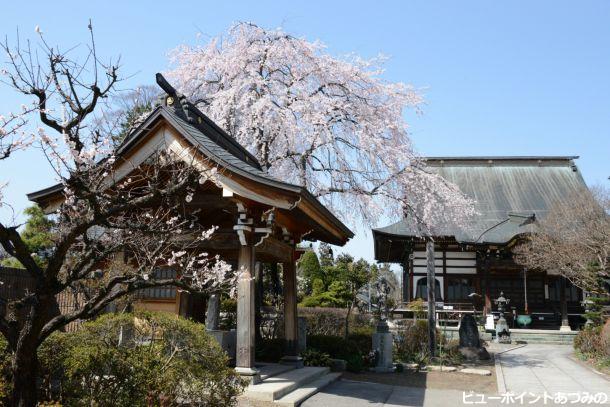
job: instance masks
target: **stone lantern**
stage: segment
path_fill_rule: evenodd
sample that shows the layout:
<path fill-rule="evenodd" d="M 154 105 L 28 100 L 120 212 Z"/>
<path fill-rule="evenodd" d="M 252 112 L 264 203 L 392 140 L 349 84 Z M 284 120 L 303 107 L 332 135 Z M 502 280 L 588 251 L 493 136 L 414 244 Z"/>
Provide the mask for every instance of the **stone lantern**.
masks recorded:
<path fill-rule="evenodd" d="M 510 330 L 506 320 L 504 314 L 506 307 L 510 302 L 510 300 L 504 297 L 504 293 L 502 291 L 499 297 L 493 301 L 497 306 L 498 311 L 500 315 L 498 320 L 496 324 L 496 342 L 501 343 L 510 343 Z"/>

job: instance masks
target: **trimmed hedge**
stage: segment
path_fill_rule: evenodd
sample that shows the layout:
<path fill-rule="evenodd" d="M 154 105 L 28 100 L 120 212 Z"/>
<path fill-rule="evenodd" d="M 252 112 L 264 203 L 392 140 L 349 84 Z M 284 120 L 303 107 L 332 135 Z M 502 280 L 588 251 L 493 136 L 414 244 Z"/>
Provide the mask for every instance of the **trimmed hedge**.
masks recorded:
<path fill-rule="evenodd" d="M 307 341 L 307 347 L 327 354 L 334 358 L 347 360 L 347 370 L 354 372 L 359 372 L 363 370 L 368 363 L 368 355 L 372 348 L 372 337 L 369 335 L 359 334 L 357 335 L 350 335 L 347 340 L 340 336 L 326 335 L 316 335 L 308 336 Z"/>
<path fill-rule="evenodd" d="M 305 318 L 307 322 L 307 332 L 308 336 L 317 335 L 322 335 L 343 336 L 345 332 L 345 325 L 347 309 L 343 308 L 304 307 L 303 307 L 304 306 L 298 306 L 298 315 Z M 350 316 L 349 321 L 349 333 L 361 333 L 372 334 L 374 329 L 371 315 L 353 312 Z"/>

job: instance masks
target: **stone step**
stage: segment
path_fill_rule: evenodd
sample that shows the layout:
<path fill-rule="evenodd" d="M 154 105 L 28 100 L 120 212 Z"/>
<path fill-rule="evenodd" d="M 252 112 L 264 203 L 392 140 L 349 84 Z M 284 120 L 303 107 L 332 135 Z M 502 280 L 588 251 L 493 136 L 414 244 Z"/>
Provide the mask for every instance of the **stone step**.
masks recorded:
<path fill-rule="evenodd" d="M 574 335 L 515 335 L 511 335 L 511 340 L 516 341 L 529 343 L 546 344 L 564 344 L 571 345 L 574 339 Z"/>
<path fill-rule="evenodd" d="M 295 370 L 295 367 L 290 365 L 285 365 L 274 363 L 267 364 L 257 364 L 257 368 L 261 378 L 261 382 L 269 378 L 291 370 Z"/>
<path fill-rule="evenodd" d="M 341 373 L 329 373 L 302 386 L 288 394 L 278 400 L 274 401 L 274 404 L 282 407 L 296 407 L 298 406 L 307 399 L 317 393 L 326 386 L 335 381 L 341 376 Z"/>
<path fill-rule="evenodd" d="M 260 384 L 252 385 L 248 386 L 244 394 L 247 399 L 263 401 L 273 401 L 278 400 L 284 396 L 305 384 L 313 381 L 329 373 L 330 369 L 326 367 L 303 367 L 305 368 L 291 370 L 269 377 Z"/>

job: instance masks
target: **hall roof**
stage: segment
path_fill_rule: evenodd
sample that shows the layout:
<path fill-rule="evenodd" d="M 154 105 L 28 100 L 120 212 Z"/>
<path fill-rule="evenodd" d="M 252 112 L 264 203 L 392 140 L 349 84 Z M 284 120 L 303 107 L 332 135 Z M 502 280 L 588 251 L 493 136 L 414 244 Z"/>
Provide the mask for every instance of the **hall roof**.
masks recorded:
<path fill-rule="evenodd" d="M 578 156 L 538 156 L 512 157 L 428 157 L 426 161 L 431 170 L 438 172 L 445 179 L 457 185 L 464 194 L 475 200 L 475 207 L 478 213 L 467 230 L 454 225 L 448 225 L 438 231 L 438 236 L 454 238 L 460 243 L 471 244 L 505 245 L 521 234 L 530 233 L 533 218 L 544 218 L 553 205 L 564 201 L 587 187 L 574 161 Z M 379 246 L 393 238 L 411 238 L 417 236 L 416 229 L 409 218 L 385 227 L 373 229 L 376 256 L 381 262 L 385 256 L 380 253 L 388 248 Z"/>

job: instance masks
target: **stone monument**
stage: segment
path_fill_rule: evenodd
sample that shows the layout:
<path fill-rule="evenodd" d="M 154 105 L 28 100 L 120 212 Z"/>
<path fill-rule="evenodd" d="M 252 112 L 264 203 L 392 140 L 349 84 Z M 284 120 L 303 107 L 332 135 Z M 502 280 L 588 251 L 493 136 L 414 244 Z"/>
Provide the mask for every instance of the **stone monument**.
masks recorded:
<path fill-rule="evenodd" d="M 479 333 L 475 318 L 469 314 L 465 314 L 461 320 L 459 330 L 459 351 L 468 361 L 479 360 L 489 360 L 490 356 L 486 349 L 481 344 Z"/>
<path fill-rule="evenodd" d="M 207 304 L 205 324 L 207 333 L 214 338 L 228 355 L 230 359 L 234 361 L 236 358 L 236 331 L 225 331 L 219 330 L 220 308 L 220 294 L 212 294 L 208 300 Z"/>
<path fill-rule="evenodd" d="M 375 285 L 375 287 L 380 296 L 378 304 L 379 319 L 376 327 L 376 331 L 372 337 L 372 345 L 376 363 L 373 370 L 377 372 L 394 372 L 393 359 L 393 337 L 389 330 L 386 320 L 388 312 L 388 296 L 390 292 L 390 288 L 385 278 L 381 278 Z"/>
<path fill-rule="evenodd" d="M 373 370 L 377 372 L 393 372 L 394 369 L 393 364 L 393 337 L 389 330 L 386 320 L 380 319 L 376 327 L 376 331 L 372 337 L 372 342 L 373 350 L 375 353 L 376 364 Z"/>

